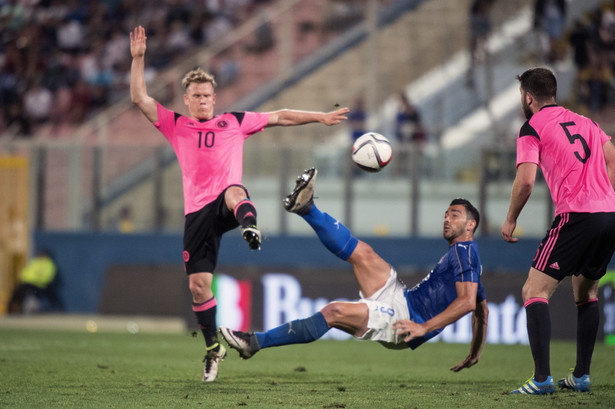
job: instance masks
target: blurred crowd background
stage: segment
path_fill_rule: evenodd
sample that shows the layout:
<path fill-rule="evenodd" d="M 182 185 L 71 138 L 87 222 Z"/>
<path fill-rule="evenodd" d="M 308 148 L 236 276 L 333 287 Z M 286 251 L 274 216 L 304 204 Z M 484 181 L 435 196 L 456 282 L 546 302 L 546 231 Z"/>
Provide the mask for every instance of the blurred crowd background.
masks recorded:
<path fill-rule="evenodd" d="M 108 266 L 130 262 L 176 264 L 178 255 L 156 250 L 155 244 L 171 250 L 184 224 L 181 176 L 173 150 L 129 100 L 129 34 L 137 24 L 147 29 L 146 79 L 149 93 L 168 108 L 184 113 L 180 77 L 197 65 L 213 73 L 218 83 L 216 109 L 270 111 L 282 108 L 326 110 L 345 105 L 351 108 L 348 122 L 336 127 L 277 127 L 247 141 L 243 177 L 257 205 L 267 245 L 314 233 L 305 224 L 290 217 L 279 204 L 298 172 L 313 165 L 319 168 L 319 200 L 358 235 L 421 240 L 431 249 L 431 239 L 441 240 L 441 213 L 453 197 L 465 196 L 481 210 L 480 238 L 498 240 L 515 172 L 515 137 L 525 118 L 521 114 L 516 75 L 531 66 L 546 65 L 554 70 L 560 82 L 560 103 L 597 121 L 610 134 L 615 136 L 615 0 L 122 0 L 0 0 L 0 314 L 13 286 L 23 281 L 19 274 L 36 250 L 48 247 L 54 250 L 60 276 L 64 276 L 63 296 L 68 310 L 93 311 L 102 280 Z M 378 174 L 363 173 L 350 161 L 350 142 L 368 130 L 389 137 L 395 149 L 392 164 Z M 541 237 L 553 218 L 552 200 L 540 179 L 516 232 L 524 238 Z M 497 251 L 488 252 L 497 268 L 509 269 L 523 259 Z"/>
<path fill-rule="evenodd" d="M 259 13 L 270 0 L 173 0 L 154 2 L 143 0 L 0 0 L 0 24 L 2 28 L 0 50 L 0 133 L 28 138 L 36 134 L 41 125 L 78 124 L 91 117 L 93 113 L 122 99 L 128 93 L 130 58 L 128 34 L 135 25 L 140 24 L 148 27 L 148 78 L 192 53 L 198 48 L 212 44 L 245 21 Z M 614 70 L 615 66 L 615 1 L 604 3 L 566 27 L 566 0 L 536 0 L 534 7 L 534 28 L 537 33 L 535 62 L 560 63 L 573 62 L 576 70 L 575 98 L 571 102 L 582 112 L 599 116 L 601 120 L 612 121 L 610 111 L 615 102 Z M 491 30 L 490 15 L 492 8 L 497 6 L 498 0 L 474 0 L 470 12 L 472 35 L 471 51 L 474 60 L 481 61 L 481 43 Z M 331 1 L 330 18 L 322 24 L 336 30 L 347 29 L 363 15 L 364 1 Z M 235 61 L 231 59 L 216 72 L 221 87 L 231 83 L 241 74 Z M 274 40 L 271 29 L 264 23 L 254 41 L 253 50 L 259 52 L 272 48 Z M 54 131 L 44 133 L 54 136 Z"/>
<path fill-rule="evenodd" d="M 96 110 L 116 102 L 126 95 L 129 87 L 130 54 L 128 33 L 138 24 L 148 27 L 148 74 L 149 78 L 198 47 L 207 46 L 256 13 L 268 0 L 203 1 L 189 0 L 156 1 L 136 0 L 8 0 L 0 2 L 0 25 L 3 29 L 0 53 L 0 100 L 2 108 L 0 131 L 12 128 L 13 134 L 27 137 L 33 135 L 40 124 L 63 122 L 77 124 L 89 118 Z"/>
<path fill-rule="evenodd" d="M 429 201 L 448 199 L 448 186 L 479 203 L 486 214 L 483 235 L 498 231 L 499 214 L 508 194 L 501 194 L 514 175 L 514 138 L 523 120 L 520 113 L 515 75 L 533 65 L 549 65 L 562 81 L 560 104 L 593 118 L 611 135 L 615 130 L 615 0 L 459 0 L 165 0 L 0 0 L 0 151 L 22 159 L 23 193 L 4 185 L 1 195 L 23 198 L 0 209 L 0 222 L 17 219 L 36 229 L 82 229 L 128 231 L 177 231 L 183 224 L 179 170 L 168 144 L 129 102 L 130 33 L 137 24 L 147 29 L 146 79 L 149 93 L 168 108 L 184 113 L 180 78 L 197 64 L 217 76 L 217 112 L 248 109 L 266 112 L 282 108 L 325 110 L 341 105 L 351 107 L 349 122 L 333 128 L 272 129 L 248 141 L 244 178 L 255 187 L 251 193 L 265 202 L 262 219 L 274 233 L 300 232 L 300 227 L 288 222 L 276 202 L 297 169 L 317 165 L 324 186 L 329 184 L 346 223 L 352 224 L 353 214 L 363 214 L 359 228 L 381 235 L 439 235 Z M 370 197 L 359 196 L 370 178 L 347 161 L 350 141 L 368 130 L 382 133 L 392 140 L 396 158 L 378 177 L 388 179 L 381 187 L 393 205 L 409 218 L 408 223 L 394 223 L 372 217 Z M 538 215 L 549 214 L 549 201 L 537 195 Z M 526 234 L 542 232 L 542 221 L 531 220 Z"/>
<path fill-rule="evenodd" d="M 146 75 L 149 83 L 161 71 L 203 48 L 213 44 L 251 18 L 263 14 L 263 24 L 257 28 L 252 43 L 244 48 L 256 54 L 271 49 L 274 44 L 273 32 L 263 9 L 271 0 L 172 0 L 155 2 L 143 0 L 1 0 L 0 5 L 0 24 L 2 28 L 0 50 L 0 132 L 11 130 L 10 134 L 22 137 L 35 136 L 41 125 L 80 124 L 98 110 L 121 100 L 128 93 L 130 64 L 129 33 L 137 24 L 147 27 L 148 45 L 148 62 Z M 343 31 L 364 15 L 364 1 L 333 0 L 318 23 L 328 32 Z M 218 67 L 208 67 L 215 75 L 220 88 L 233 83 L 240 74 L 238 61 L 228 58 Z M 44 133 L 56 137 L 65 133 L 52 131 Z M 307 31 L 313 28 L 305 26 L 302 30 Z"/>

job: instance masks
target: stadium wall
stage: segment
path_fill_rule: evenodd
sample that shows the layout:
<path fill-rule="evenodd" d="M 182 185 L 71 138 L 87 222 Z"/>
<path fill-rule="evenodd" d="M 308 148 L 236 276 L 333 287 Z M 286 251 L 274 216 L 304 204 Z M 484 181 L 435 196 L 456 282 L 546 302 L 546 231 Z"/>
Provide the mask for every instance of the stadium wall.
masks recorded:
<path fill-rule="evenodd" d="M 196 328 L 191 308 L 191 300 L 181 260 L 182 234 L 136 234 L 45 232 L 34 233 L 35 248 L 46 248 L 52 252 L 59 268 L 59 280 L 55 285 L 61 308 L 68 313 L 95 313 L 115 315 L 183 316 L 189 328 Z M 218 301 L 219 324 L 235 328 L 260 330 L 272 328 L 286 321 L 310 315 L 334 299 L 357 299 L 358 288 L 348 265 L 327 252 L 315 237 L 266 237 L 261 252 L 251 252 L 239 235 L 234 232 L 223 239 L 214 285 Z M 498 238 L 478 238 L 484 270 L 482 280 L 486 290 L 491 312 L 488 339 L 490 343 L 527 343 L 524 311 L 520 294 L 525 277 L 539 240 L 525 239 L 514 245 L 507 244 Z M 447 249 L 444 239 L 395 239 L 371 237 L 363 239 L 398 270 L 401 279 L 409 285 L 417 283 L 430 271 Z M 551 300 L 554 339 L 574 339 L 576 335 L 575 311 L 569 279 L 565 280 Z M 615 333 L 615 298 L 610 284 L 601 288 L 602 328 Z M 441 337 L 448 342 L 468 342 L 471 335 L 470 316 L 447 328 Z M 343 339 L 347 335 L 333 330 L 328 337 Z"/>

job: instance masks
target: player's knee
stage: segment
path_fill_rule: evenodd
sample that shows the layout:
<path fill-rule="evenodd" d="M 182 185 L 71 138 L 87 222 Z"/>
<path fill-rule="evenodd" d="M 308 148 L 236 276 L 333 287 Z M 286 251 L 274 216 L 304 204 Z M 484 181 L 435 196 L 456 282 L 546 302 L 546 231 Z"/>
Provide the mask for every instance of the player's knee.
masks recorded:
<path fill-rule="evenodd" d="M 354 251 L 349 259 L 353 264 L 368 264 L 380 258 L 376 252 L 375 252 L 371 246 L 364 242 L 359 241 Z"/>
<path fill-rule="evenodd" d="M 390 265 L 375 252 L 371 246 L 363 242 L 360 242 L 350 258 L 348 260 L 353 266 L 355 273 L 360 272 L 369 272 L 369 276 L 382 275 L 385 282 L 388 278 L 390 270 Z"/>
<path fill-rule="evenodd" d="M 225 201 L 229 210 L 233 211 L 237 205 L 248 197 L 246 190 L 242 187 L 238 185 L 235 185 L 228 188 L 225 193 Z"/>
<path fill-rule="evenodd" d="M 579 304 L 580 303 L 585 303 L 591 300 L 594 300 L 598 298 L 598 291 L 593 289 L 589 289 L 585 288 L 581 289 L 575 289 L 573 288 L 575 303 Z"/>
<path fill-rule="evenodd" d="M 336 302 L 331 302 L 324 307 L 321 311 L 326 320 L 330 324 L 335 323 L 341 321 L 344 316 L 344 307 L 342 303 Z"/>
<path fill-rule="evenodd" d="M 198 301 L 205 301 L 213 296 L 211 289 L 204 283 L 197 280 L 191 280 L 189 284 L 189 288 L 193 298 L 193 300 Z"/>
<path fill-rule="evenodd" d="M 201 297 L 198 297 L 201 295 L 203 291 L 203 287 L 200 285 L 196 283 L 190 283 L 189 286 L 190 291 L 193 297 L 193 299 L 197 299 Z"/>
<path fill-rule="evenodd" d="M 530 298 L 530 288 L 526 282 L 522 288 L 522 298 L 524 301 Z"/>

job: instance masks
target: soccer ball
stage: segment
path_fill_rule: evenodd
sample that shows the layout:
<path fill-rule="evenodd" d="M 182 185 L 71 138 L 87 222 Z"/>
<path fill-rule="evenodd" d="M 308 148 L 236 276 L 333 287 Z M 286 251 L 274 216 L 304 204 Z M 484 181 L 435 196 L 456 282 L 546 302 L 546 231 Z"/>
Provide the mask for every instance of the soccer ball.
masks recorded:
<path fill-rule="evenodd" d="M 363 170 L 370 172 L 379 172 L 389 163 L 392 157 L 392 146 L 388 139 L 382 135 L 374 132 L 368 132 L 357 138 L 353 145 L 352 152 L 352 158 L 356 165 Z"/>

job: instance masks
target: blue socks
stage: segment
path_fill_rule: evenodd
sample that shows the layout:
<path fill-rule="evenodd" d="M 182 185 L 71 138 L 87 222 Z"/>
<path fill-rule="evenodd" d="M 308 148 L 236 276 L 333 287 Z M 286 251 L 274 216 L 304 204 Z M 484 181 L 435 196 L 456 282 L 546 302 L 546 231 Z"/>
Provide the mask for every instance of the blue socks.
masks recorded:
<path fill-rule="evenodd" d="M 320 240 L 330 252 L 345 261 L 350 257 L 359 242 L 344 225 L 326 213 L 322 213 L 314 204 L 309 211 L 301 217 L 314 229 Z"/>
<path fill-rule="evenodd" d="M 295 320 L 265 332 L 255 333 L 260 348 L 311 342 L 320 338 L 330 329 L 321 311 L 308 318 Z M 344 225 L 326 213 L 323 213 L 313 204 L 309 211 L 301 217 L 313 228 L 320 240 L 331 253 L 345 261 L 349 258 L 356 248 L 358 241 Z"/>
<path fill-rule="evenodd" d="M 302 343 L 308 343 L 316 340 L 323 336 L 329 329 L 328 325 L 322 313 L 319 312 L 306 319 L 300 319 L 289 322 L 263 333 L 255 333 L 260 348 Z"/>

